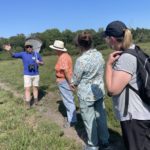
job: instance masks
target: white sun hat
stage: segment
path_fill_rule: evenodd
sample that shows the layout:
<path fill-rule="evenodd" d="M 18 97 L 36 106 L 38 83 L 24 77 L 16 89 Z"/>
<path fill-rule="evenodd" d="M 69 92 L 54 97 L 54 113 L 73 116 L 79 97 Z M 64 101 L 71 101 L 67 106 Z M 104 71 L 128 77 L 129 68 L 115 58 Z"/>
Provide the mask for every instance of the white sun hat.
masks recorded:
<path fill-rule="evenodd" d="M 63 51 L 67 51 L 67 50 L 64 46 L 64 42 L 59 40 L 55 40 L 53 45 L 50 45 L 49 47 L 56 50 Z"/>

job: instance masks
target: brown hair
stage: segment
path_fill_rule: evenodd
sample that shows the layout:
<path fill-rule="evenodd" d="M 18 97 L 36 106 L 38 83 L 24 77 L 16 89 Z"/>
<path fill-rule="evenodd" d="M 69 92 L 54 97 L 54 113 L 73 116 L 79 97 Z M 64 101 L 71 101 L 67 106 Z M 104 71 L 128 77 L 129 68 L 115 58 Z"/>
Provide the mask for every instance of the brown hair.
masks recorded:
<path fill-rule="evenodd" d="M 77 46 L 86 50 L 89 50 L 87 49 L 91 48 L 92 44 L 92 36 L 89 32 L 85 31 L 77 35 L 76 40 L 75 38 L 75 42 L 76 46 Z"/>

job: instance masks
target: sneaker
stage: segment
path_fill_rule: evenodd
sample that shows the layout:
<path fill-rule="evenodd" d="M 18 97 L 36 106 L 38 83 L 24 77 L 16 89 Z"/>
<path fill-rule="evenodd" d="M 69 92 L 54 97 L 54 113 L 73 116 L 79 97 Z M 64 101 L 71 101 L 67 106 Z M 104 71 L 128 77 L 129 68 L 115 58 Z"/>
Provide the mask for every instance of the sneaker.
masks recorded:
<path fill-rule="evenodd" d="M 104 144 L 102 144 L 102 149 L 100 150 L 113 150 L 112 146 L 108 143 Z"/>

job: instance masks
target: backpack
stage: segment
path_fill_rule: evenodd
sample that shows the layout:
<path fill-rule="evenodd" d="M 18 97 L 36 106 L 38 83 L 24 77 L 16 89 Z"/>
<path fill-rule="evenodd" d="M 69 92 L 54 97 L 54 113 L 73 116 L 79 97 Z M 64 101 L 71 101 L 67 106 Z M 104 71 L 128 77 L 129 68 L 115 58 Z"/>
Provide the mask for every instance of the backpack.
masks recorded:
<path fill-rule="evenodd" d="M 125 99 L 125 103 L 124 116 L 126 116 L 127 115 L 129 99 L 129 89 L 133 90 L 135 93 L 139 95 L 142 101 L 146 104 L 150 106 L 150 56 L 148 54 L 144 53 L 144 52 L 139 46 L 135 46 L 135 49 L 129 49 L 124 51 L 123 53 L 128 53 L 134 55 L 137 59 L 137 70 L 139 74 L 139 79 L 141 82 L 141 87 L 140 85 L 139 90 L 134 89 L 129 83 L 126 87 Z"/>

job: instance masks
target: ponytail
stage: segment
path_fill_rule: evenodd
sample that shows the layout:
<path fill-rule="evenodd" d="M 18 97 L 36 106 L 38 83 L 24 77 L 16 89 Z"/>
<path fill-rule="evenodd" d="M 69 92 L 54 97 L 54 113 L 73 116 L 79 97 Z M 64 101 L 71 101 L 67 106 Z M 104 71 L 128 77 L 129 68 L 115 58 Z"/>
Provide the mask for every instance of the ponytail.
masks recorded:
<path fill-rule="evenodd" d="M 126 49 L 127 49 L 131 46 L 132 42 L 132 34 L 130 30 L 129 29 L 125 29 L 124 34 L 123 43 L 123 47 L 121 48 Z"/>

